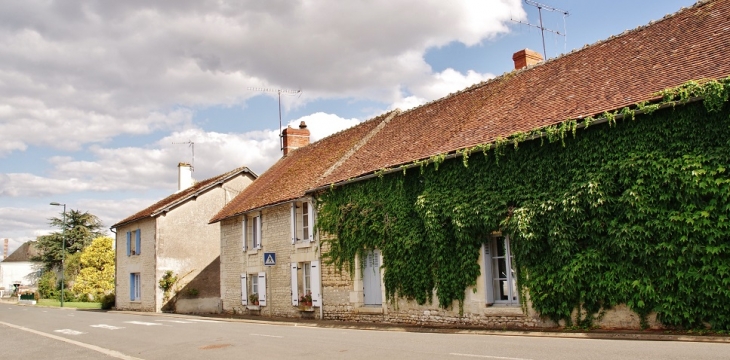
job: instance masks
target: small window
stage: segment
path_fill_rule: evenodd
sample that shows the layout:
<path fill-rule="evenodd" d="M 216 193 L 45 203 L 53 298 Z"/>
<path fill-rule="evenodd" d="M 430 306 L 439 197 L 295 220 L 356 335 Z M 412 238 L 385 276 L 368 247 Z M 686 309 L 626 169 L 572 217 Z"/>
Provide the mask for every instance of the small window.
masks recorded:
<path fill-rule="evenodd" d="M 142 230 L 138 229 L 134 231 L 129 231 L 126 233 L 127 243 L 127 256 L 135 255 L 139 255 L 141 252 L 141 231 Z"/>
<path fill-rule="evenodd" d="M 321 299 L 319 275 L 319 261 L 312 261 L 310 262 L 305 262 L 291 263 L 292 299 L 292 305 L 321 306 Z"/>
<path fill-rule="evenodd" d="M 305 202 L 306 203 L 302 203 L 302 234 L 303 232 L 302 240 L 307 241 L 309 241 L 309 204 Z"/>
<path fill-rule="evenodd" d="M 507 236 L 495 236 L 489 244 L 489 269 L 488 273 L 491 280 L 493 299 L 491 299 L 494 303 L 515 304 L 519 304 L 519 297 L 517 287 L 514 260 L 514 256 L 511 251 L 509 237 Z"/>
<path fill-rule="evenodd" d="M 260 230 L 260 216 L 256 216 L 252 218 L 251 223 L 252 234 L 251 239 L 251 249 L 258 249 L 261 247 Z"/>
<path fill-rule="evenodd" d="M 140 301 L 141 299 L 141 290 L 140 277 L 140 273 L 131 273 L 130 276 L 130 300 L 133 301 Z"/>

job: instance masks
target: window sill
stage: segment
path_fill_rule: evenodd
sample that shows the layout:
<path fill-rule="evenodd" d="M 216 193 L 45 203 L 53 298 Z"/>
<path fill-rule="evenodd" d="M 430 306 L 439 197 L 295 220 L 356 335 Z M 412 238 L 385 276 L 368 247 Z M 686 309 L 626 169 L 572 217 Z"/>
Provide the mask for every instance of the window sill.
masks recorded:
<path fill-rule="evenodd" d="M 298 307 L 298 311 L 303 312 L 314 312 L 315 310 L 316 309 L 312 306 L 308 306 L 300 305 Z"/>
<path fill-rule="evenodd" d="M 246 305 L 246 308 L 249 310 L 260 310 L 260 305 Z"/>
<path fill-rule="evenodd" d="M 259 251 L 259 249 L 253 249 L 251 250 L 247 250 L 246 253 L 248 255 L 256 255 Z"/>
<path fill-rule="evenodd" d="M 312 242 L 306 241 L 300 241 L 295 244 L 295 248 L 297 249 L 304 248 L 308 248 L 312 247 Z"/>

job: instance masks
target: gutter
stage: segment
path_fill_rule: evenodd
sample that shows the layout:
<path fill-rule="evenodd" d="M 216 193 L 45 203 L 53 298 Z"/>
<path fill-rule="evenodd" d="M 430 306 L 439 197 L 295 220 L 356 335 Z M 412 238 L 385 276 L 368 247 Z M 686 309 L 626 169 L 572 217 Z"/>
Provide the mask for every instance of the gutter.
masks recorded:
<path fill-rule="evenodd" d="M 378 177 L 397 172 L 401 172 L 411 168 L 423 166 L 420 164 L 406 163 L 408 164 L 395 165 L 391 168 L 381 171 L 373 171 L 361 176 L 353 178 L 337 183 L 321 186 L 305 191 L 305 194 L 313 194 L 331 188 L 338 187 Z M 685 101 L 678 101 L 668 102 L 660 105 L 655 111 L 682 104 L 682 105 L 699 101 L 704 99 L 701 97 L 693 97 Z M 462 150 L 467 148 L 461 148 L 448 153 L 443 160 L 453 159 L 464 155 L 457 150 Z M 602 117 L 596 119 L 590 123 L 591 126 L 608 122 L 608 118 Z M 615 120 L 620 120 L 626 117 L 626 114 L 616 114 L 614 117 Z M 524 141 L 528 141 L 538 139 L 544 135 L 534 136 L 527 137 Z M 430 158 L 422 158 L 415 161 L 425 161 L 425 164 L 431 163 Z M 585 128 L 585 122 L 577 125 L 577 129 Z M 645 112 L 637 110 L 633 115 L 639 115 Z M 508 141 L 508 144 L 512 144 L 516 141 Z M 575 119 L 580 121 L 586 117 Z M 494 145 L 494 141 L 489 143 Z"/>

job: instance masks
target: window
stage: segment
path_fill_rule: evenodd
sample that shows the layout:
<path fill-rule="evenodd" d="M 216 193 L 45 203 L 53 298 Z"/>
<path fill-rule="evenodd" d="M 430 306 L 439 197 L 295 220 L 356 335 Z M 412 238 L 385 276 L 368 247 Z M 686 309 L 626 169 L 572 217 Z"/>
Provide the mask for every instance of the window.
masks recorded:
<path fill-rule="evenodd" d="M 319 266 L 319 261 L 313 261 L 309 262 L 305 262 L 291 263 L 292 282 L 291 283 L 292 305 L 307 305 L 303 303 L 311 303 L 310 306 L 321 306 L 321 298 Z"/>
<path fill-rule="evenodd" d="M 136 255 L 141 255 L 141 231 L 142 230 L 138 229 L 134 231 L 129 231 L 126 233 L 127 247 L 127 256 Z"/>
<path fill-rule="evenodd" d="M 265 272 L 258 272 L 260 273 L 241 274 L 241 284 L 242 304 L 248 306 L 266 306 L 266 281 Z"/>
<path fill-rule="evenodd" d="M 292 244 L 295 244 L 300 241 L 314 242 L 313 231 L 314 224 L 313 221 L 313 207 L 311 202 L 293 202 L 291 205 L 291 227 L 290 231 Z"/>
<path fill-rule="evenodd" d="M 519 304 L 519 299 L 515 275 L 514 258 L 513 254 L 511 253 L 509 236 L 494 236 L 490 242 L 485 248 L 485 255 L 488 281 L 487 302 L 490 303 L 515 304 Z"/>
<path fill-rule="evenodd" d="M 249 218 L 244 214 L 242 224 L 242 236 L 243 250 L 252 250 L 261 249 L 261 216 L 259 212 L 259 215 Z"/>
<path fill-rule="evenodd" d="M 141 290 L 140 277 L 140 273 L 131 273 L 130 276 L 130 300 L 133 301 L 140 301 L 141 299 Z"/>

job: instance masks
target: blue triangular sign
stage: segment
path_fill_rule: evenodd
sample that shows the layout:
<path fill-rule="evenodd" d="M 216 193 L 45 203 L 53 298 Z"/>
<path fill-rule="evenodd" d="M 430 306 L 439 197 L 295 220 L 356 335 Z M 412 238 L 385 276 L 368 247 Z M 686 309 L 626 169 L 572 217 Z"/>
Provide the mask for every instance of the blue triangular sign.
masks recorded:
<path fill-rule="evenodd" d="M 268 255 L 265 260 L 265 265 L 275 265 L 275 261 L 274 258 L 272 254 L 266 254 Z"/>

